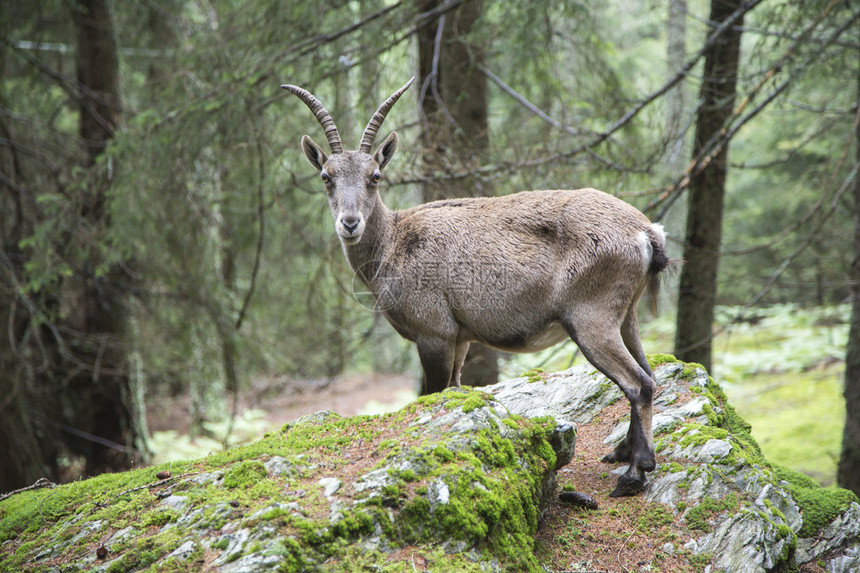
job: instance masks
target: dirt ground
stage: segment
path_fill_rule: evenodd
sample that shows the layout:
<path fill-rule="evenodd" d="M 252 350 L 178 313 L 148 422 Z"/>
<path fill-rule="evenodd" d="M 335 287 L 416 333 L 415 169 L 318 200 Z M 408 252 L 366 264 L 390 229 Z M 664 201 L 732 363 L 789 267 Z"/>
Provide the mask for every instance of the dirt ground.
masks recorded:
<path fill-rule="evenodd" d="M 273 429 L 302 416 L 323 410 L 333 411 L 343 416 L 351 416 L 363 413 L 375 413 L 397 409 L 417 397 L 418 382 L 411 377 L 400 375 L 373 374 L 369 375 L 345 375 L 327 379 L 297 380 L 284 377 L 264 379 L 257 382 L 240 396 L 239 411 L 251 408 L 265 411 L 267 421 Z M 158 399 L 155 407 L 151 406 L 146 414 L 150 432 L 173 430 L 180 434 L 187 434 L 189 429 L 189 396 L 183 395 L 175 397 Z"/>

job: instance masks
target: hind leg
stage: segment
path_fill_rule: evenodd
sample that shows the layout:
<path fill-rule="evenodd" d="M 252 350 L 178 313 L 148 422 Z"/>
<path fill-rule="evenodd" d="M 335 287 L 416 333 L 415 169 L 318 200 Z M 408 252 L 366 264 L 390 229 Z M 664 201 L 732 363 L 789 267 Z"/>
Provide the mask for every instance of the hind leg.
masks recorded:
<path fill-rule="evenodd" d="M 653 471 L 656 465 L 651 428 L 652 402 L 654 387 L 652 376 L 638 362 L 626 345 L 620 328 L 597 321 L 577 324 L 572 318 L 563 322 L 570 335 L 580 348 L 588 361 L 617 385 L 626 396 L 631 405 L 630 427 L 627 436 L 613 455 L 612 461 L 628 461 L 630 465 L 626 473 L 619 478 L 616 488 L 610 495 L 614 497 L 635 494 L 643 490 L 647 482 L 645 472 Z"/>
<path fill-rule="evenodd" d="M 461 387 L 461 375 L 463 366 L 470 346 L 470 342 L 466 341 L 464 342 L 457 342 L 455 348 L 455 353 L 453 371 L 449 385 L 456 387 Z"/>
<path fill-rule="evenodd" d="M 640 341 L 639 334 L 636 303 L 629 310 L 621 326 L 621 334 L 625 346 L 636 362 L 653 381 L 653 374 Z M 613 452 L 605 456 L 601 461 L 608 463 L 630 462 L 631 457 L 634 426 L 632 422 L 632 417 L 639 414 L 635 407 L 631 406 L 631 423 L 627 435 L 616 447 Z M 645 429 L 646 436 L 651 436 L 651 412 L 642 417 L 642 423 L 649 425 Z"/>

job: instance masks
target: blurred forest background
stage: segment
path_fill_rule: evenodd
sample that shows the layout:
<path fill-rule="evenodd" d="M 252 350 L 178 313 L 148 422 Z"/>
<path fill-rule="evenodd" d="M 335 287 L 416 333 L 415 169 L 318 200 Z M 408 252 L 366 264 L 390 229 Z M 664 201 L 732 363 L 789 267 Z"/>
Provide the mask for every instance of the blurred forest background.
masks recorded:
<path fill-rule="evenodd" d="M 779 419 L 775 433 L 797 430 L 799 458 L 821 453 L 831 469 L 816 478 L 831 483 L 841 454 L 840 484 L 860 491 L 860 418 L 860 303 L 852 307 L 859 279 L 858 91 L 860 84 L 860 4 L 846 0 L 531 0 L 376 0 L 320 2 L 256 0 L 0 0 L 0 493 L 41 479 L 65 480 L 147 464 L 156 451 L 145 415 L 184 395 L 190 434 L 226 442 L 241 418 L 239 397 L 251 393 L 268 400 L 323 388 L 337 395 L 344 374 L 406 375 L 417 392 L 421 376 L 414 350 L 359 295 L 335 234 L 322 187 L 298 148 L 305 132 L 321 142 L 323 132 L 304 104 L 277 87 L 290 82 L 314 92 L 331 112 L 348 148 L 354 146 L 378 104 L 414 74 L 419 79 L 392 110 L 382 131 L 399 130 L 401 144 L 381 193 L 391 208 L 447 196 L 505 194 L 525 189 L 595 187 L 624 198 L 667 227 L 672 255 L 686 258 L 686 267 L 661 298 L 661 317 L 645 321 L 646 352 L 670 352 L 713 368 L 743 395 L 753 374 L 765 375 L 765 385 L 801 389 L 780 401 L 775 393 L 763 399 L 762 421 Z M 576 355 L 571 343 L 541 356 L 501 357 L 489 349 L 476 349 L 471 381 L 484 382 L 536 366 L 565 368 Z M 792 413 L 811 408 L 821 394 L 830 434 L 822 445 L 802 441 L 814 433 Z"/>

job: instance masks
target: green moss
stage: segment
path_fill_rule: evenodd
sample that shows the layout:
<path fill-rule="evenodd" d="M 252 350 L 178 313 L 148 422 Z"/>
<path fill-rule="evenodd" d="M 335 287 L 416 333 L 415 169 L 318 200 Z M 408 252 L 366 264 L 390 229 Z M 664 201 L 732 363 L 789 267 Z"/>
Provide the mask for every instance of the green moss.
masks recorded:
<path fill-rule="evenodd" d="M 441 463 L 446 463 L 452 461 L 455 457 L 453 452 L 449 449 L 443 445 L 438 445 L 433 448 L 432 453 L 435 458 Z"/>
<path fill-rule="evenodd" d="M 385 439 L 380 441 L 376 451 L 383 453 L 389 454 L 393 450 L 399 450 L 399 446 L 397 441 L 393 439 Z"/>
<path fill-rule="evenodd" d="M 690 386 L 690 391 L 705 397 L 709 403 L 704 405 L 703 409 L 708 421 L 707 425 L 693 424 L 685 424 L 673 432 L 671 438 L 658 440 L 654 447 L 661 452 L 674 441 L 679 441 L 682 446 L 701 445 L 710 439 L 728 440 L 733 449 L 728 456 L 722 459 L 720 463 L 731 465 L 745 463 L 767 467 L 768 463 L 762 454 L 760 446 L 752 436 L 751 427 L 736 411 L 729 403 L 723 389 L 710 377 L 704 387 Z M 694 364 L 688 364 L 692 372 L 701 366 Z"/>
<path fill-rule="evenodd" d="M 773 469 L 775 477 L 782 481 L 788 482 L 787 489 L 800 509 L 803 520 L 803 524 L 797 535 L 802 538 L 812 537 L 816 535 L 847 509 L 851 503 L 858 503 L 858 498 L 854 493 L 848 490 L 840 488 L 823 488 L 809 477 L 788 468 L 774 465 Z"/>
<path fill-rule="evenodd" d="M 709 440 L 714 439 L 725 440 L 729 435 L 728 431 L 722 428 L 714 427 L 692 423 L 684 425 L 683 431 L 676 433 L 683 436 L 678 443 L 683 447 L 687 447 L 691 445 L 699 446 L 703 445 Z"/>
<path fill-rule="evenodd" d="M 687 381 L 692 381 L 696 379 L 698 375 L 699 370 L 705 371 L 704 366 L 698 363 L 684 363 L 684 367 L 681 373 L 680 378 Z"/>
<path fill-rule="evenodd" d="M 599 390 L 599 395 L 601 396 L 612 390 L 612 389 L 616 387 L 614 383 L 608 380 L 605 380 L 600 383 Z"/>
<path fill-rule="evenodd" d="M 521 376 L 527 378 L 527 383 L 534 383 L 541 382 L 546 383 L 544 375 L 544 370 L 541 368 L 533 368 L 523 373 Z"/>
<path fill-rule="evenodd" d="M 674 518 L 671 511 L 665 506 L 659 503 L 651 503 L 645 505 L 636 517 L 637 529 L 644 534 L 650 534 L 661 527 L 668 526 L 674 523 Z"/>
<path fill-rule="evenodd" d="M 687 556 L 688 561 L 695 571 L 704 571 L 710 564 L 713 558 L 713 555 L 709 553 L 702 554 L 691 554 Z"/>
<path fill-rule="evenodd" d="M 785 481 L 795 487 L 811 489 L 822 488 L 816 481 L 802 473 L 780 465 L 773 465 L 772 468 L 775 478 L 781 481 Z"/>
<path fill-rule="evenodd" d="M 468 413 L 482 407 L 486 406 L 486 403 L 482 396 L 477 393 L 473 393 L 463 402 L 462 406 L 462 410 L 464 413 Z"/>
<path fill-rule="evenodd" d="M 536 493 L 539 489 L 540 475 L 554 466 L 555 456 L 547 442 L 548 428 L 555 429 L 555 421 L 551 419 L 535 422 L 518 419 L 517 426 L 524 434 L 525 443 L 516 444 L 493 431 L 483 430 L 476 434 L 470 451 L 460 450 L 449 456 L 450 449 L 437 446 L 431 451 L 440 464 L 425 479 L 444 482 L 449 492 L 447 503 L 438 503 L 433 507 L 427 496 L 428 489 L 421 490 L 422 494 L 407 501 L 394 525 L 404 542 L 418 546 L 435 542 L 438 538 L 458 540 L 487 552 L 504 562 L 509 569 L 527 571 L 539 569 L 533 553 L 534 536 L 538 521 Z"/>
<path fill-rule="evenodd" d="M 734 434 L 724 428 L 711 425 L 705 425 L 694 423 L 687 423 L 667 437 L 656 440 L 655 450 L 659 452 L 676 443 L 683 448 L 691 446 L 701 446 L 713 439 L 727 441 L 732 447 L 731 451 L 724 457 L 719 460 L 720 465 L 739 466 L 745 464 L 753 464 L 766 465 L 766 462 L 758 449 L 753 447 L 748 443 L 738 440 Z"/>
<path fill-rule="evenodd" d="M 706 387 L 707 395 L 715 404 L 719 405 L 723 412 L 713 423 L 728 430 L 755 458 L 755 463 L 766 465 L 760 446 L 752 436 L 752 426 L 740 416 L 732 405 L 728 403 L 728 398 L 719 384 L 709 377 Z"/>
<path fill-rule="evenodd" d="M 678 359 L 674 356 L 670 354 L 654 354 L 646 356 L 651 368 L 654 369 L 663 364 L 670 363 L 678 362 Z"/>
<path fill-rule="evenodd" d="M 684 466 L 677 462 L 668 462 L 661 465 L 660 469 L 661 473 L 676 473 L 681 471 L 685 471 Z"/>
<path fill-rule="evenodd" d="M 168 509 L 159 510 L 146 513 L 141 520 L 141 524 L 146 527 L 151 526 L 155 526 L 160 527 L 169 523 L 174 522 L 178 519 L 179 515 L 176 511 Z"/>
<path fill-rule="evenodd" d="M 373 571 L 381 573 L 413 573 L 417 570 L 448 571 L 455 571 L 459 573 L 480 573 L 485 571 L 485 565 L 475 561 L 468 555 L 459 553 L 448 554 L 440 547 L 418 547 L 410 549 L 410 559 L 406 561 L 391 561 L 389 554 L 375 550 L 353 547 L 345 548 L 343 553 L 335 556 L 326 562 L 325 571 L 332 573 L 353 573 L 357 571 Z M 297 568 L 281 567 L 280 571 L 298 571 L 303 569 Z M 423 561 L 430 569 L 419 568 L 415 566 Z"/>
<path fill-rule="evenodd" d="M 734 493 L 730 493 L 721 500 L 717 500 L 708 496 L 703 497 L 698 504 L 688 510 L 684 517 L 687 524 L 690 529 L 696 529 L 706 532 L 710 531 L 710 526 L 708 522 L 713 516 L 723 511 L 727 511 L 736 510 L 739 505 L 738 495 Z"/>
<path fill-rule="evenodd" d="M 83 510 L 88 511 L 109 509 L 109 513 L 99 513 L 99 518 L 112 518 L 126 510 L 140 509 L 143 505 L 142 500 L 147 493 L 136 489 L 141 486 L 155 481 L 155 473 L 163 468 L 147 468 L 121 473 L 105 474 L 86 480 L 66 484 L 53 488 L 47 488 L 22 492 L 0 502 L 0 542 L 15 538 L 24 533 L 30 534 L 62 522 L 62 520 Z M 96 503 L 105 505 L 102 509 L 96 508 Z M 39 508 L 38 514 L 34 516 L 34 508 Z"/>
<path fill-rule="evenodd" d="M 442 403 L 450 410 L 461 407 L 466 414 L 478 408 L 485 406 L 494 399 L 492 395 L 485 392 L 472 389 L 468 387 L 460 387 L 458 388 L 450 388 L 440 393 L 419 397 L 416 403 L 421 406 L 431 406 Z"/>

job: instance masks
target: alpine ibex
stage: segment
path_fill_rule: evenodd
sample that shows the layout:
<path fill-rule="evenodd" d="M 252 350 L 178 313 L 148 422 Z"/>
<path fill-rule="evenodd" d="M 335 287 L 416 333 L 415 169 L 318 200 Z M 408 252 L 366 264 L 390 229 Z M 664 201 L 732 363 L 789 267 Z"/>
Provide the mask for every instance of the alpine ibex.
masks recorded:
<path fill-rule="evenodd" d="M 538 351 L 571 337 L 591 364 L 619 386 L 631 403 L 630 427 L 625 438 L 603 461 L 630 463 L 629 469 L 620 477 L 612 496 L 634 495 L 646 485 L 645 473 L 656 469 L 651 426 L 654 379 L 638 336 L 637 304 L 646 286 L 656 288 L 659 273 L 671 264 L 664 251 L 664 230 L 626 202 L 594 189 L 529 191 L 506 196 L 436 201 L 400 211 L 388 210 L 378 192 L 383 170 L 393 158 L 399 139 L 394 131 L 372 152 L 373 141 L 389 110 L 412 83 L 412 79 L 379 107 L 364 131 L 358 151 L 344 151 L 337 127 L 319 100 L 304 89 L 290 85 L 280 86 L 298 96 L 312 111 L 324 130 L 332 153 L 328 154 L 307 135 L 302 138 L 303 154 L 319 172 L 327 194 L 338 235 L 350 266 L 376 297 L 377 306 L 398 333 L 416 344 L 430 393 L 457 384 L 470 342 L 475 341 L 509 352 Z"/>

